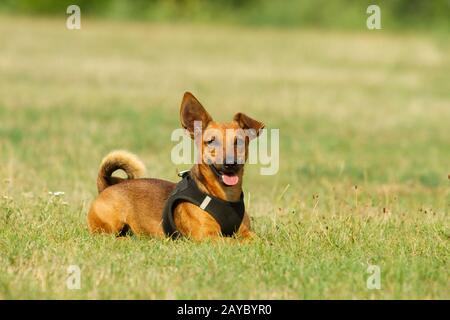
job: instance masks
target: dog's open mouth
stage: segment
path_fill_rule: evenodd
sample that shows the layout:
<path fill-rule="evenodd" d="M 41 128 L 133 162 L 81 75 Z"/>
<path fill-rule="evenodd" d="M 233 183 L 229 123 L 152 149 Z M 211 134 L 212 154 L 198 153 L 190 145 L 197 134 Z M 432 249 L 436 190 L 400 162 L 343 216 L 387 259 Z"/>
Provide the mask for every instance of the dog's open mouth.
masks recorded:
<path fill-rule="evenodd" d="M 216 168 L 214 165 L 210 165 L 210 166 L 212 170 L 216 175 L 222 183 L 228 186 L 233 186 L 239 183 L 239 177 L 236 173 L 232 172 L 225 172 Z"/>

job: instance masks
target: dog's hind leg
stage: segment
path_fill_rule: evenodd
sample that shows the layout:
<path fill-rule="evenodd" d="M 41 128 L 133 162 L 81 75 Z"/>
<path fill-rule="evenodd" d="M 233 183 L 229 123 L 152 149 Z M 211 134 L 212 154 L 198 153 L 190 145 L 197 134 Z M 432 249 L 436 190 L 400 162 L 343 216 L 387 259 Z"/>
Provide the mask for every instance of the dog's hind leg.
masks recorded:
<path fill-rule="evenodd" d="M 113 233 L 111 234 L 121 235 L 124 228 L 127 226 L 123 220 L 120 213 L 111 205 L 101 199 L 97 199 L 91 206 L 87 217 L 89 230 L 92 233 Z"/>

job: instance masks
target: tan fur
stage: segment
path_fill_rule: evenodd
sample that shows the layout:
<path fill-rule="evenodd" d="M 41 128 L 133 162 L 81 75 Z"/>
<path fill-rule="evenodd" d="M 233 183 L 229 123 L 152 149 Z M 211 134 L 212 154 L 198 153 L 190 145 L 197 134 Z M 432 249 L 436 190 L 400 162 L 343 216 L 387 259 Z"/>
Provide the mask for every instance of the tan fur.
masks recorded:
<path fill-rule="evenodd" d="M 145 166 L 136 156 L 126 151 L 113 151 L 104 158 L 100 167 L 97 182 L 99 194 L 92 204 L 87 217 L 90 233 L 98 233 L 102 232 L 122 235 L 126 230 L 130 230 L 135 234 L 142 234 L 163 237 L 164 233 L 162 227 L 162 213 L 166 201 L 176 184 L 168 181 L 157 179 L 143 179 L 145 172 Z M 178 205 L 174 211 L 174 218 L 177 228 L 183 235 L 195 240 L 202 240 L 208 238 L 217 238 L 221 236 L 219 224 L 207 212 L 192 204 L 184 202 Z M 240 113 L 232 122 L 223 124 L 214 122 L 195 97 L 189 93 L 184 94 L 180 112 L 182 126 L 188 130 L 193 138 L 192 121 L 200 119 L 205 122 L 203 127 L 218 129 L 221 133 L 230 128 L 236 129 L 242 126 L 241 122 L 252 126 L 259 131 L 263 128 L 263 124 Z M 204 192 L 227 201 L 237 201 L 242 191 L 242 181 L 244 170 L 242 166 L 236 174 L 239 178 L 239 183 L 234 186 L 224 186 L 205 163 L 200 163 L 193 166 L 191 170 L 192 176 L 201 190 Z M 243 221 L 237 233 L 238 237 L 245 239 L 251 238 L 250 220 L 246 212 Z M 113 172 L 120 169 L 126 172 L 128 179 L 112 177 Z M 207 154 L 210 158 L 214 158 L 213 152 Z M 204 154 L 208 148 L 202 148 Z"/>
<path fill-rule="evenodd" d="M 135 155 L 127 151 L 121 150 L 116 150 L 111 152 L 106 156 L 103 159 L 101 163 L 97 179 L 97 187 L 99 193 L 109 186 L 121 182 L 123 179 L 111 176 L 113 172 L 122 169 L 127 175 L 129 179 L 134 179 L 143 178 L 146 174 L 146 170 L 145 166 L 141 160 Z"/>

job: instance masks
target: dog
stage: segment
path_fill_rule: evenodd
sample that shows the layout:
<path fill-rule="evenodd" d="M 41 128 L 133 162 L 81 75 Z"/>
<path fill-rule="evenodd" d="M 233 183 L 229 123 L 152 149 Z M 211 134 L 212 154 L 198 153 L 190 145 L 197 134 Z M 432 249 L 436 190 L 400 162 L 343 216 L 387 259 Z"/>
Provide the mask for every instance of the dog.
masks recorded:
<path fill-rule="evenodd" d="M 119 151 L 109 153 L 101 163 L 97 179 L 97 187 L 99 194 L 91 205 L 87 217 L 89 232 L 94 233 L 109 233 L 121 236 L 128 234 L 147 235 L 159 237 L 168 236 L 163 227 L 163 214 L 166 203 L 176 188 L 177 184 L 169 181 L 152 178 L 144 178 L 146 170 L 144 164 L 134 155 L 126 151 Z M 238 201 L 243 197 L 242 184 L 245 163 L 247 159 L 249 142 L 260 134 L 265 125 L 261 122 L 253 119 L 242 113 L 236 113 L 231 122 L 221 123 L 215 121 L 191 92 L 186 92 L 183 97 L 180 109 L 180 119 L 182 127 L 187 131 L 196 144 L 199 158 L 189 172 L 189 177 L 206 198 L 214 198 L 225 203 Z M 201 207 L 190 202 L 180 202 L 173 208 L 173 220 L 175 228 L 180 235 L 194 240 L 200 240 L 223 237 L 221 226 L 215 218 Z M 248 214 L 244 211 L 242 220 L 233 236 L 244 239 L 253 238 Z M 115 170 L 123 169 L 127 175 L 126 179 L 112 176 Z M 247 130 L 254 134 L 243 136 L 237 133 Z M 201 132 L 196 131 L 195 124 L 200 124 Z M 227 132 L 232 132 L 231 139 L 227 136 Z M 238 147 L 239 142 L 244 145 L 243 149 Z M 227 161 L 220 161 L 224 156 Z"/>

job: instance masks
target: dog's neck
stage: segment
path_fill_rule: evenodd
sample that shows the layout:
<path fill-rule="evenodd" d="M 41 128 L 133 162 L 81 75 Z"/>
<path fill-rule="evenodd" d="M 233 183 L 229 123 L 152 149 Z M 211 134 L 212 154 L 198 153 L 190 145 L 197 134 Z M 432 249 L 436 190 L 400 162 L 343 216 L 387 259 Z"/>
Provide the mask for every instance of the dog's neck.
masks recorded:
<path fill-rule="evenodd" d="M 211 170 L 208 165 L 202 164 L 197 164 L 192 167 L 191 171 L 192 177 L 201 191 L 208 194 L 223 200 L 232 202 L 239 201 L 242 191 L 242 187 L 243 167 L 238 175 L 239 177 L 239 182 L 233 186 L 225 186 L 220 182 L 218 180 L 215 174 Z"/>

